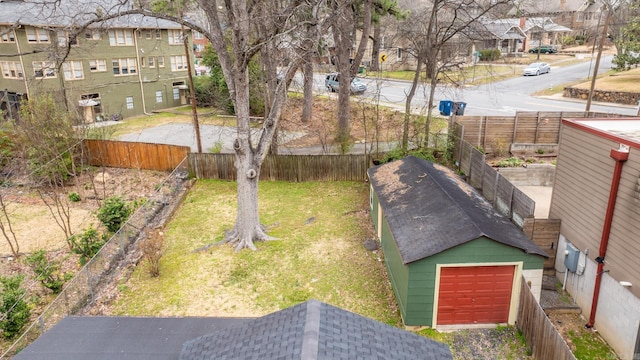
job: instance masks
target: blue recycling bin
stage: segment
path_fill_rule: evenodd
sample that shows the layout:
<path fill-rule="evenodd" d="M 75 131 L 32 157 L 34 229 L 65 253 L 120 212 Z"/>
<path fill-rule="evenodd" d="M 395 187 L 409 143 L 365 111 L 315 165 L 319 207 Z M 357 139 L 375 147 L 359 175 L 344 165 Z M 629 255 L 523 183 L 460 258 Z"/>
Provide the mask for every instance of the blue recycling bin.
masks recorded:
<path fill-rule="evenodd" d="M 452 107 L 452 111 L 455 115 L 459 115 L 463 116 L 467 103 L 465 102 L 454 102 Z"/>
<path fill-rule="evenodd" d="M 453 107 L 453 101 L 449 100 L 441 100 L 439 104 L 439 110 L 441 115 L 443 115 L 447 116 L 451 115 L 452 105 Z"/>

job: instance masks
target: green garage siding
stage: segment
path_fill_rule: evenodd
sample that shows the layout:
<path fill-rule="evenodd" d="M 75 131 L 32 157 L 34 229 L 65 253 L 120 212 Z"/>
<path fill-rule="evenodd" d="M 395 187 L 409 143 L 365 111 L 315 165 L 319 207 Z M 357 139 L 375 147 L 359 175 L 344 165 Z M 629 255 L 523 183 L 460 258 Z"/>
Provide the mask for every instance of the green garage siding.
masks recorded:
<path fill-rule="evenodd" d="M 483 237 L 453 248 L 445 252 L 409 264 L 410 269 L 408 287 L 409 294 L 407 305 L 407 314 L 404 318 L 406 326 L 431 325 L 433 320 L 434 295 L 436 279 L 436 265 L 451 264 L 480 263 L 523 262 L 523 270 L 542 268 L 544 260 L 542 256 L 527 254 L 520 249 L 501 244 Z"/>
<path fill-rule="evenodd" d="M 370 214 L 374 227 L 376 234 L 378 233 L 378 229 L 380 224 L 378 222 L 380 208 L 379 210 L 379 201 L 377 195 L 373 190 L 374 189 L 370 188 L 370 206 L 371 204 Z"/>
<path fill-rule="evenodd" d="M 406 158 L 374 167 L 368 170 L 371 187 L 371 215 L 374 225 L 382 227 L 379 233 L 386 266 L 404 323 L 408 326 L 433 326 L 437 284 L 436 271 L 442 266 L 469 267 L 470 272 L 461 272 L 461 277 L 449 277 L 444 287 L 457 284 L 462 291 L 475 292 L 477 283 L 485 293 L 497 289 L 505 292 L 503 298 L 507 299 L 507 282 L 494 283 L 493 276 L 500 273 L 497 269 L 493 273 L 480 270 L 481 266 L 515 265 L 521 270 L 541 270 L 546 253 L 537 246 L 508 219 L 501 214 L 474 189 L 463 181 L 449 168 L 413 157 Z M 456 295 L 442 304 L 450 309 L 453 305 L 451 300 L 465 299 Z M 512 296 L 509 321 L 513 321 L 512 317 L 517 298 Z M 487 276 L 481 281 L 467 281 L 481 273 Z M 460 303 L 470 309 L 469 314 L 473 314 L 474 308 Z M 495 319 L 486 315 L 483 319 Z"/>
<path fill-rule="evenodd" d="M 397 248 L 385 219 L 383 218 L 382 222 L 383 226 L 382 230 L 381 245 L 384 255 L 385 263 L 389 277 L 391 283 L 395 294 L 402 317 L 406 323 L 407 311 L 407 298 L 408 294 L 407 290 L 409 275 L 409 267 L 404 265 Z"/>

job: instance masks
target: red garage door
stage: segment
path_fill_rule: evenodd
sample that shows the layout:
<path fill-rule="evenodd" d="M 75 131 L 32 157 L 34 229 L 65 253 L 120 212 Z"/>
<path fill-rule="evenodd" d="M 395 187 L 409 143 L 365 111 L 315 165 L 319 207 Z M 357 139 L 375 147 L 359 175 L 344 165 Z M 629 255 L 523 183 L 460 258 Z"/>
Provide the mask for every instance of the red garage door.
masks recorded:
<path fill-rule="evenodd" d="M 504 323 L 508 322 L 515 266 L 480 266 L 476 267 L 442 267 L 440 275 L 437 321 L 437 325 Z"/>

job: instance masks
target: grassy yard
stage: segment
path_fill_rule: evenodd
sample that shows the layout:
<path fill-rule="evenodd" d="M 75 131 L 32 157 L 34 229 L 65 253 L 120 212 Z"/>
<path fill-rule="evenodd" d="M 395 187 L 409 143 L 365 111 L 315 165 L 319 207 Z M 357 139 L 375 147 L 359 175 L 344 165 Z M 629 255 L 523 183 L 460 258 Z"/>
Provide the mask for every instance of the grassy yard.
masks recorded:
<path fill-rule="evenodd" d="M 395 326 L 401 322 L 379 252 L 368 252 L 363 246 L 363 241 L 374 237 L 368 216 L 368 185 L 361 183 L 301 183 L 261 182 L 260 187 L 260 205 L 263 224 L 273 227 L 269 234 L 281 240 L 258 243 L 258 252 L 245 250 L 237 253 L 228 245 L 213 246 L 206 251 L 194 253 L 195 249 L 220 240 L 224 231 L 233 225 L 236 212 L 236 184 L 232 182 L 205 181 L 197 183 L 187 196 L 184 203 L 166 229 L 166 252 L 161 261 L 161 274 L 159 278 L 150 277 L 144 264 L 137 268 L 129 280 L 119 285 L 120 296 L 112 312 L 118 315 L 151 316 L 223 316 L 228 317 L 261 316 L 313 298 Z"/>
<path fill-rule="evenodd" d="M 396 327 L 403 327 L 386 273 L 381 250 L 370 252 L 363 247 L 363 241 L 375 237 L 368 214 L 368 185 L 364 183 L 346 182 L 293 183 L 279 182 L 260 182 L 260 209 L 263 223 L 271 228 L 270 234 L 280 240 L 257 243 L 258 251 L 244 250 L 236 254 L 230 245 L 217 245 L 200 252 L 194 250 L 221 240 L 224 230 L 232 227 L 236 213 L 236 183 L 199 179 L 165 230 L 166 251 L 161 261 L 161 275 L 157 278 L 151 278 L 143 261 L 128 280 L 122 280 L 117 287 L 118 297 L 104 315 L 258 317 L 313 298 Z M 515 328 L 511 326 L 505 328 L 468 330 L 454 333 L 441 333 L 429 328 L 418 334 L 449 344 L 455 360 L 471 358 L 529 359 L 526 346 Z"/>

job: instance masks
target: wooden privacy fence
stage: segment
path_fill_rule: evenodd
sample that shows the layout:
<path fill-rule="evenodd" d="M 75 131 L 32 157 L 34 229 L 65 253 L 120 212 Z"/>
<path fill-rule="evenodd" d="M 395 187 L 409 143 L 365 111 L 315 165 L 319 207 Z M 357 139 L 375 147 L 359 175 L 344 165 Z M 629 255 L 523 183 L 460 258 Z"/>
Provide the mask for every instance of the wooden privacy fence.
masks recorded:
<path fill-rule="evenodd" d="M 465 141 L 460 141 L 460 145 L 457 152 L 458 156 L 457 161 L 459 170 L 467 176 L 467 182 L 475 188 L 479 190 L 486 199 L 491 202 L 498 211 L 504 215 L 512 219 L 513 222 L 521 228 L 523 227 L 525 219 L 534 217 L 535 202 L 515 186 L 495 169 L 486 162 L 485 154 L 477 149 L 469 143 Z"/>
<path fill-rule="evenodd" d="M 519 306 L 516 326 L 524 335 L 527 344 L 530 346 L 533 358 L 543 360 L 549 359 L 560 360 L 574 360 L 576 359 L 569 347 L 540 306 L 531 292 L 526 280 L 522 278 L 521 285 Z"/>
<path fill-rule="evenodd" d="M 89 165 L 100 166 L 143 169 L 148 170 L 171 171 L 177 167 L 181 162 L 190 152 L 190 147 L 162 144 L 131 142 L 102 140 L 84 139 L 83 144 Z"/>
<path fill-rule="evenodd" d="M 562 118 L 583 118 L 606 117 L 617 117 L 622 115 L 615 114 L 591 112 L 517 112 L 515 116 L 457 116 L 455 122 L 462 126 L 459 133 L 460 138 L 468 142 L 474 146 L 483 148 L 485 152 L 492 153 L 499 151 L 509 150 L 509 145 L 513 143 L 538 144 L 557 144 L 559 140 L 560 127 Z"/>
<path fill-rule="evenodd" d="M 269 155 L 265 160 L 260 171 L 260 180 L 275 180 L 295 182 L 312 181 L 362 181 L 366 179 L 366 171 L 371 165 L 370 157 L 366 155 Z M 235 154 L 190 153 L 189 158 L 189 172 L 198 178 L 232 180 L 236 180 Z"/>
<path fill-rule="evenodd" d="M 544 269 L 554 269 L 558 242 L 559 238 L 561 221 L 560 219 L 539 219 L 529 218 L 525 220 L 522 231 L 537 245 L 546 252 L 549 257 L 544 261 Z"/>

